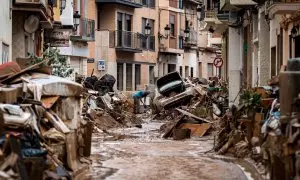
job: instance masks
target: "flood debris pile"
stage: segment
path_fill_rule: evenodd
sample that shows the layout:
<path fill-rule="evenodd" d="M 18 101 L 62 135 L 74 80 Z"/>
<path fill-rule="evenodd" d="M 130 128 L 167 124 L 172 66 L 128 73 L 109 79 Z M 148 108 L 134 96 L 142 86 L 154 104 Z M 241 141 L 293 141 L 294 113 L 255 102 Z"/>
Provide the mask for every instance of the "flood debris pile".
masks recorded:
<path fill-rule="evenodd" d="M 50 75 L 51 69 L 46 65 L 47 59 L 39 63 L 22 70 L 17 63 L 13 62 L 5 64 L 0 66 L 0 116 L 1 126 L 0 130 L 1 134 L 0 143 L 0 177 L 2 178 L 43 179 L 58 179 L 62 178 L 71 179 L 86 169 L 90 163 L 89 157 L 91 153 L 91 138 L 93 126 L 93 122 L 85 118 L 81 114 L 81 95 L 84 89 L 81 85 L 69 80 L 55 76 Z"/>
<path fill-rule="evenodd" d="M 299 164 L 300 160 L 300 143 L 299 106 L 300 108 L 299 94 L 300 90 L 299 86 L 299 82 L 300 59 L 296 59 L 288 61 L 287 71 L 281 72 L 279 76 L 274 77 L 270 79 L 267 86 L 259 87 L 252 89 L 242 89 L 239 95 L 240 102 L 238 106 L 231 106 L 226 113 L 223 119 L 219 121 L 221 129 L 218 133 L 215 151 L 220 154 L 229 154 L 239 158 L 249 157 L 253 159 L 257 165 L 261 165 L 265 178 L 270 179 L 296 179 L 300 177 L 300 168 Z"/>
<path fill-rule="evenodd" d="M 134 126 L 141 127 L 142 120 L 136 117 L 133 113 L 133 102 L 126 97 L 122 92 L 118 91 L 114 91 L 113 87 L 116 81 L 112 75 L 106 74 L 99 78 L 93 76 L 85 78 L 83 82 L 85 88 L 84 99 L 85 99 L 83 113 L 84 117 L 93 121 L 97 129 L 106 130 L 110 128 L 123 127 L 129 127 Z"/>
<path fill-rule="evenodd" d="M 157 80 L 157 87 L 158 95 L 154 99 L 154 105 L 156 114 L 156 119 L 165 119 L 170 120 L 170 123 L 164 124 L 160 129 L 166 133 L 162 136 L 165 138 L 173 137 L 175 139 L 181 139 L 188 138 L 192 136 L 201 137 L 207 133 L 209 129 L 213 129 L 217 128 L 214 122 L 218 121 L 224 114 L 228 104 L 227 84 L 219 79 L 215 78 L 209 80 L 203 79 L 188 79 L 182 80 L 178 72 L 172 72 Z"/>

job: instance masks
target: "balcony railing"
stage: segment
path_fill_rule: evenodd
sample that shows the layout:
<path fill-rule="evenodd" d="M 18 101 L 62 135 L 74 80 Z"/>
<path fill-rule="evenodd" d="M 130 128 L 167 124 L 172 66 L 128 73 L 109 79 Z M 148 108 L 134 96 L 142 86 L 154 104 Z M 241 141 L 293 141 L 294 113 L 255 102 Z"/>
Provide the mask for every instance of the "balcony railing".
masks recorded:
<path fill-rule="evenodd" d="M 148 50 L 155 51 L 155 36 L 147 36 L 143 34 L 139 34 L 139 35 L 141 39 L 141 48 L 144 50 Z"/>
<path fill-rule="evenodd" d="M 205 18 L 217 18 L 217 16 L 218 12 L 215 10 L 209 10 L 205 12 Z"/>
<path fill-rule="evenodd" d="M 105 4 L 119 4 L 127 6 L 134 8 L 141 8 L 143 5 L 142 0 L 96 0 L 96 3 Z"/>
<path fill-rule="evenodd" d="M 15 0 L 15 4 L 20 4 L 27 5 L 25 4 L 31 5 L 35 5 L 33 4 L 39 5 L 40 4 L 46 6 L 47 2 L 46 4 L 46 0 Z"/>
<path fill-rule="evenodd" d="M 183 47 L 188 47 L 197 46 L 197 41 L 198 43 L 197 37 L 198 39 L 197 31 L 193 30 L 190 30 L 190 37 L 188 38 L 183 38 Z M 180 33 L 181 37 L 184 37 L 184 30 L 181 30 Z"/>
<path fill-rule="evenodd" d="M 79 25 L 80 30 L 79 35 L 72 35 L 70 38 L 71 40 L 76 41 L 83 41 L 87 42 L 91 41 L 95 41 L 95 22 L 94 20 L 83 18 L 85 19 L 81 19 L 80 26 Z"/>
<path fill-rule="evenodd" d="M 139 33 L 135 33 L 130 31 L 113 31 L 111 32 L 110 33 L 110 46 L 111 48 L 115 48 L 119 51 L 136 52 L 142 52 L 142 47 L 141 36 Z"/>

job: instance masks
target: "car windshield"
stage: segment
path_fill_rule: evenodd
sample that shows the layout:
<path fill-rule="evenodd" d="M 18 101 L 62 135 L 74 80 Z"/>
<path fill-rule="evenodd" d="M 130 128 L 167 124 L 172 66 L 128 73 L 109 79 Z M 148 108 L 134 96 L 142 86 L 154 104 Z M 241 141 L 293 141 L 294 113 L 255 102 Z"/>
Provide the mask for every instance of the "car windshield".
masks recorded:
<path fill-rule="evenodd" d="M 160 91 L 163 92 L 169 89 L 175 88 L 183 82 L 180 80 L 175 80 L 177 81 L 173 81 L 164 85 L 160 88 Z"/>

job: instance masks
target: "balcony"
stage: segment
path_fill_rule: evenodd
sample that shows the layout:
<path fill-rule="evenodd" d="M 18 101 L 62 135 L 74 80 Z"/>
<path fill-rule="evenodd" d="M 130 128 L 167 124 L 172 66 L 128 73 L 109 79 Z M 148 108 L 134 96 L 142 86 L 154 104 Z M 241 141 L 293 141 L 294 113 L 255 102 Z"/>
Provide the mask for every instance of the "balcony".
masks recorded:
<path fill-rule="evenodd" d="M 300 9 L 300 0 L 292 0 L 288 2 L 286 2 L 283 0 L 271 0 L 266 3 L 267 5 L 267 9 L 270 20 L 271 19 L 273 18 L 275 14 L 289 14 L 294 12 Z"/>
<path fill-rule="evenodd" d="M 118 4 L 126 6 L 133 8 L 139 8 L 143 7 L 142 0 L 96 0 L 96 3 L 103 4 Z"/>
<path fill-rule="evenodd" d="M 193 30 L 190 30 L 190 37 L 183 40 L 183 47 L 185 48 L 189 48 L 196 47 L 198 43 L 197 43 L 198 41 L 197 37 L 198 39 L 197 31 Z M 183 37 L 184 37 L 184 30 L 181 30 L 180 32 L 180 36 Z"/>
<path fill-rule="evenodd" d="M 41 22 L 43 25 L 43 21 L 45 23 L 51 24 L 51 22 L 53 19 L 53 10 L 54 0 L 14 0 L 13 3 L 12 10 L 17 11 L 22 11 L 35 12 L 40 14 L 41 16 Z"/>
<path fill-rule="evenodd" d="M 116 49 L 116 51 L 126 52 L 141 53 L 142 51 L 142 41 L 141 34 L 132 32 L 130 31 L 111 31 L 109 35 L 109 46 Z"/>
<path fill-rule="evenodd" d="M 225 11 L 238 11 L 242 9 L 243 8 L 249 8 L 249 7 L 257 5 L 257 3 L 255 1 L 251 0 L 220 0 L 220 10 Z"/>
<path fill-rule="evenodd" d="M 71 35 L 70 38 L 71 41 L 75 41 L 88 42 L 95 41 L 95 21 L 90 19 L 87 19 L 83 18 L 85 19 L 81 19 L 80 26 L 80 31 L 78 35 Z"/>
<path fill-rule="evenodd" d="M 141 39 L 141 47 L 144 51 L 145 50 L 155 51 L 155 36 L 148 36 L 141 34 L 139 34 L 139 35 Z"/>
<path fill-rule="evenodd" d="M 229 13 L 225 12 L 218 12 L 217 16 L 218 20 L 223 21 L 228 21 L 229 19 Z"/>

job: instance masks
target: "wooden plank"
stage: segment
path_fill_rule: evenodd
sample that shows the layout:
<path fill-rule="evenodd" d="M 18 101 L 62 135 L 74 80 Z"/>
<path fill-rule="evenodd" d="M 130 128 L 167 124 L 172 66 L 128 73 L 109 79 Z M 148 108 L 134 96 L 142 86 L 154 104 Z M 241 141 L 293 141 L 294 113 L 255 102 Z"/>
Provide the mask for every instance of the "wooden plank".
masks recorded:
<path fill-rule="evenodd" d="M 45 96 L 41 98 L 42 106 L 47 109 L 53 108 L 52 107 L 59 98 L 59 96 Z"/>
<path fill-rule="evenodd" d="M 178 117 L 175 121 L 173 126 L 168 127 L 164 135 L 163 134 L 163 138 L 167 138 L 172 136 L 173 132 L 174 129 L 180 124 L 183 117 L 182 115 Z"/>
<path fill-rule="evenodd" d="M 255 115 L 253 129 L 254 127 L 253 132 L 253 137 L 260 137 L 261 129 L 261 123 L 264 119 L 264 114 L 262 113 L 256 113 Z"/>
<path fill-rule="evenodd" d="M 207 120 L 203 118 L 198 117 L 188 112 L 181 109 L 176 108 L 176 110 L 185 115 L 193 118 L 197 120 L 202 121 L 209 123 L 213 124 L 212 123 L 212 122 Z"/>
<path fill-rule="evenodd" d="M 49 111 L 45 111 L 45 115 L 46 117 L 53 125 L 57 130 L 63 133 L 69 133 L 70 131 L 69 129 L 59 117 L 51 110 Z"/>
<path fill-rule="evenodd" d="M 71 132 L 66 135 L 66 146 L 67 160 L 67 164 L 70 169 L 74 171 L 79 168 L 79 164 L 77 160 L 78 157 L 77 152 L 77 141 L 76 134 L 75 132 Z"/>
<path fill-rule="evenodd" d="M 180 129 L 190 129 L 191 131 L 191 135 L 194 136 L 200 137 L 204 136 L 207 131 L 211 128 L 211 124 L 207 123 L 200 124 L 184 123 L 179 126 Z"/>

